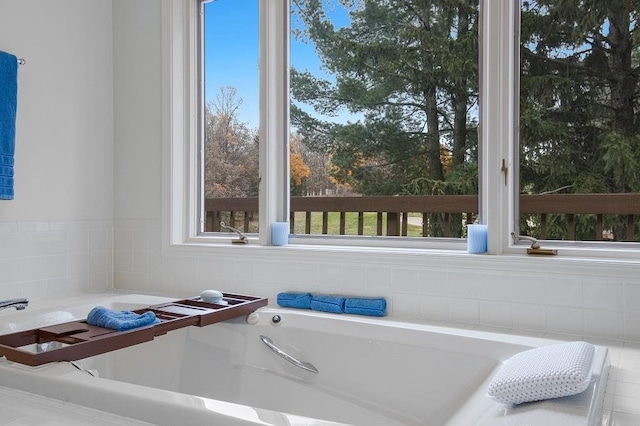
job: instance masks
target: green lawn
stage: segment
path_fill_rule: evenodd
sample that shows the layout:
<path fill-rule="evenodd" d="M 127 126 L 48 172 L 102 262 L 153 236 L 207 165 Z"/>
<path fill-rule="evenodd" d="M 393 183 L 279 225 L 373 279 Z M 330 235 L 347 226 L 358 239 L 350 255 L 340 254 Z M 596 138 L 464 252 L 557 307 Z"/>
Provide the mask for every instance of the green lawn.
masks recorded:
<path fill-rule="evenodd" d="M 372 212 L 370 213 L 364 213 L 363 235 L 372 236 L 377 235 L 377 214 Z M 345 235 L 358 235 L 358 213 L 347 212 L 345 216 Z M 328 235 L 339 235 L 340 227 L 340 212 L 330 212 L 328 216 Z M 311 234 L 322 234 L 322 212 L 313 212 L 311 216 Z M 295 225 L 294 234 L 305 234 L 305 230 L 306 216 L 304 212 L 295 212 Z M 422 226 L 409 224 L 407 230 L 408 236 L 415 237 L 420 237 L 422 234 Z M 386 230 L 386 215 L 383 215 L 382 229 L 384 234 Z"/>

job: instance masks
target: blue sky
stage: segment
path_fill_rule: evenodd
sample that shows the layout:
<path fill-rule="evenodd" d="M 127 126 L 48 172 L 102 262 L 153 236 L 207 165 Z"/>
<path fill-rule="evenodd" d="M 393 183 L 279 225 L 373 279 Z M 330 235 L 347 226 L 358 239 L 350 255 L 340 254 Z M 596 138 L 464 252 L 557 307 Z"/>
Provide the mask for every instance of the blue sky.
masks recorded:
<path fill-rule="evenodd" d="M 218 0 L 205 5 L 205 97 L 208 102 L 215 99 L 222 86 L 234 86 L 237 90 L 237 94 L 243 101 L 239 116 L 240 121 L 248 123 L 251 128 L 257 128 L 259 121 L 259 80 L 258 69 L 259 47 L 259 9 L 258 0 Z M 302 43 L 292 38 L 290 49 L 292 65 L 299 70 L 308 70 L 316 75 L 321 74 L 320 63 L 315 53 L 313 45 Z M 332 19 L 343 24 L 348 22 L 348 16 L 341 8 L 337 7 L 332 10 Z"/>

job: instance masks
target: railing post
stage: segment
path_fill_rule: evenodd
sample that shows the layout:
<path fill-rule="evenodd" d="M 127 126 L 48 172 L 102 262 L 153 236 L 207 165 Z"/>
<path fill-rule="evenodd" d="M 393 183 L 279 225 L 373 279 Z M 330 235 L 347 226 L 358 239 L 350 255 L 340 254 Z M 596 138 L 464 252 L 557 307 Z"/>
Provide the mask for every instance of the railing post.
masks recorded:
<path fill-rule="evenodd" d="M 408 212 L 403 212 L 402 215 L 402 224 L 401 235 L 403 236 L 407 236 L 408 232 Z"/>
<path fill-rule="evenodd" d="M 387 236 L 399 236 L 400 227 L 399 214 L 396 212 L 387 212 Z"/>

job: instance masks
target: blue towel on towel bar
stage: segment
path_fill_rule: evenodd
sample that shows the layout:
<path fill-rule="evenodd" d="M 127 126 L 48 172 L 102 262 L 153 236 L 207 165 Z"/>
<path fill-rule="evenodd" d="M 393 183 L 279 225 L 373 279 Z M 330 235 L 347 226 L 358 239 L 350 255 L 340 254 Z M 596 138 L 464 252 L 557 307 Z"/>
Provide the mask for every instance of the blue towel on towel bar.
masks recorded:
<path fill-rule="evenodd" d="M 129 311 L 113 311 L 101 306 L 97 306 L 91 310 L 87 317 L 87 323 L 94 326 L 111 329 L 118 331 L 122 331 L 145 326 L 154 324 L 158 321 L 154 312 L 150 311 L 139 314 Z"/>
<path fill-rule="evenodd" d="M 344 297 L 329 295 L 313 295 L 311 302 L 311 308 L 312 310 L 328 312 L 333 313 L 344 313 L 345 301 Z"/>
<path fill-rule="evenodd" d="M 386 300 L 383 298 L 346 298 L 344 311 L 348 314 L 353 314 L 382 317 L 386 315 Z"/>
<path fill-rule="evenodd" d="M 286 307 L 302 309 L 311 309 L 310 305 L 312 297 L 311 293 L 287 292 L 282 292 L 277 295 L 277 301 L 278 305 L 282 307 Z"/>
<path fill-rule="evenodd" d="M 16 56 L 5 52 L 0 51 L 0 200 L 10 200 L 14 199 L 14 164 L 15 142 L 15 131 L 17 104 L 17 74 L 18 60 Z"/>

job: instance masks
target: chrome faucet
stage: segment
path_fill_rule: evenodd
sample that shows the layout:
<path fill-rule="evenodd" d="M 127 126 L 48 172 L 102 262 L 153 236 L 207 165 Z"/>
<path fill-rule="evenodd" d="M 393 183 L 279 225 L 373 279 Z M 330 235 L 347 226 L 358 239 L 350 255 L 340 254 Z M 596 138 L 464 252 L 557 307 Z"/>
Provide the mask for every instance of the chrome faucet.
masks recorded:
<path fill-rule="evenodd" d="M 8 300 L 0 301 L 0 310 L 13 307 L 17 310 L 22 310 L 26 308 L 28 304 L 28 299 L 24 298 L 21 298 L 17 299 L 12 299 Z"/>

